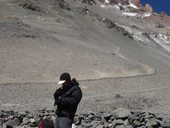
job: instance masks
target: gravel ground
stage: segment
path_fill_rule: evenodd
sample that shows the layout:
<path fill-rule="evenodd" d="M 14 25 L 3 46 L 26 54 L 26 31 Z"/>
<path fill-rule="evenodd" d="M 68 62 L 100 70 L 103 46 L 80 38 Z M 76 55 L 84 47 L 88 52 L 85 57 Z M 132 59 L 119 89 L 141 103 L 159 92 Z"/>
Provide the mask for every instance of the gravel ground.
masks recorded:
<path fill-rule="evenodd" d="M 170 114 L 169 103 L 170 103 L 170 99 L 168 95 L 170 91 L 169 85 L 168 84 L 170 81 L 167 74 L 161 73 L 150 76 L 142 76 L 131 78 L 114 78 L 97 80 L 87 81 L 79 81 L 83 92 L 83 98 L 81 102 L 79 107 L 78 112 L 97 111 L 109 111 L 116 108 L 121 107 L 127 108 L 131 110 L 143 110 L 153 112 L 157 112 L 166 113 Z M 2 84 L 0 87 L 0 93 L 1 101 L 0 110 L 7 110 L 12 109 L 16 110 L 23 111 L 29 110 L 30 111 L 39 109 L 47 107 L 48 108 L 54 108 L 53 105 L 54 100 L 53 99 L 53 94 L 56 88 L 60 87 L 54 83 L 18 83 L 12 84 Z"/>

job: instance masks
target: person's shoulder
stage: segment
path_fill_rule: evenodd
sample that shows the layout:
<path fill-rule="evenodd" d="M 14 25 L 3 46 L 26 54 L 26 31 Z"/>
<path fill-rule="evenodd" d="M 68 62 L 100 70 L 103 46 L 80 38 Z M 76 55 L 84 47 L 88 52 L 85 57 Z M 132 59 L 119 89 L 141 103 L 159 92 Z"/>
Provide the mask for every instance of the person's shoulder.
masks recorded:
<path fill-rule="evenodd" d="M 76 90 L 81 93 L 82 93 L 82 91 L 80 87 L 78 86 L 76 86 Z"/>

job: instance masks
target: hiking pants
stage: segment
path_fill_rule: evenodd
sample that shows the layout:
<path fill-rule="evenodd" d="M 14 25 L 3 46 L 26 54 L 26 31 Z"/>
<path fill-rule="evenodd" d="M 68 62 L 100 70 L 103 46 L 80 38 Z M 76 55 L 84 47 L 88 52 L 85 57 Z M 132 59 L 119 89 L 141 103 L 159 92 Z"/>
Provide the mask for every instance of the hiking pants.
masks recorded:
<path fill-rule="evenodd" d="M 72 124 L 73 122 L 70 118 L 64 117 L 58 117 L 58 115 L 55 119 L 54 124 L 54 128 L 72 128 Z"/>

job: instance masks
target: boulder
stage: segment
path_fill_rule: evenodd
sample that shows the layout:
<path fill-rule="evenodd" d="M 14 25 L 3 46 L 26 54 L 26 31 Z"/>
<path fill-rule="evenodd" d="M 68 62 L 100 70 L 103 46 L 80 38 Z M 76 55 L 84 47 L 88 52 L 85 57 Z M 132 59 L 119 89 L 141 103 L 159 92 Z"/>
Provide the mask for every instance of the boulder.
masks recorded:
<path fill-rule="evenodd" d="M 137 127 L 141 126 L 141 125 L 140 121 L 135 120 L 132 122 L 132 126 L 136 128 Z"/>
<path fill-rule="evenodd" d="M 148 4 L 146 4 L 144 8 L 145 13 L 146 12 L 153 13 L 153 8 Z"/>
<path fill-rule="evenodd" d="M 113 128 L 114 128 L 118 125 L 124 125 L 124 121 L 120 119 L 119 120 L 115 120 L 112 122 L 110 127 Z"/>
<path fill-rule="evenodd" d="M 108 122 L 108 121 L 113 115 L 109 113 L 104 113 L 103 116 L 104 119 Z"/>
<path fill-rule="evenodd" d="M 23 119 L 23 120 L 21 124 L 22 125 L 28 125 L 26 124 L 30 123 L 30 119 L 26 117 L 24 118 Z"/>
<path fill-rule="evenodd" d="M 152 120 L 147 121 L 145 126 L 151 128 L 157 128 L 161 125 L 154 119 L 150 119 Z"/>
<path fill-rule="evenodd" d="M 25 117 L 29 114 L 26 112 L 22 112 L 21 111 L 20 116 Z"/>
<path fill-rule="evenodd" d="M 81 125 L 82 127 L 87 128 L 91 128 L 93 126 L 92 123 L 87 123 L 83 122 Z"/>
<path fill-rule="evenodd" d="M 119 108 L 113 111 L 113 115 L 115 115 L 115 117 L 121 119 L 128 118 L 131 114 L 130 110 L 123 108 Z"/>
<path fill-rule="evenodd" d="M 164 122 L 166 123 L 162 123 L 161 127 L 166 128 L 170 128 L 170 122 Z"/>
<path fill-rule="evenodd" d="M 140 120 L 140 118 L 138 116 L 134 115 L 131 115 L 128 117 L 129 123 L 134 123 L 132 122 L 136 120 Z M 142 117 L 141 116 L 141 118 L 142 118 Z"/>
<path fill-rule="evenodd" d="M 15 126 L 19 126 L 20 122 L 21 121 L 17 118 L 13 118 L 15 119 L 10 119 L 5 123 L 7 127 L 12 128 L 17 127 Z"/>
<path fill-rule="evenodd" d="M 136 6 L 140 6 L 140 0 L 133 0 L 133 2 Z"/>
<path fill-rule="evenodd" d="M 100 124 L 95 127 L 97 128 L 103 128 L 103 125 Z"/>

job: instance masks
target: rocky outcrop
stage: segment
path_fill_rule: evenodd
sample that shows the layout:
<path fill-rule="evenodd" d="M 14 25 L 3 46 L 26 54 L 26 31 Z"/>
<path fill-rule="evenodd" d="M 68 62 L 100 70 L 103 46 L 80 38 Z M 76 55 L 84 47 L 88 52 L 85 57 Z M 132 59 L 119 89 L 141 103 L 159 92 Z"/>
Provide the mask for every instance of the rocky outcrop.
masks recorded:
<path fill-rule="evenodd" d="M 103 111 L 97 112 L 89 112 L 80 114 L 75 116 L 74 123 L 75 127 L 80 128 L 160 128 L 158 127 L 169 128 L 170 126 L 170 116 L 162 114 L 151 113 L 139 111 L 131 111 L 127 109 L 123 108 L 119 108 L 110 112 L 101 112 Z M 13 128 L 23 128 L 38 127 L 40 119 L 46 120 L 46 122 L 52 122 L 55 118 L 55 114 L 53 110 L 43 109 L 31 113 L 26 111 L 21 113 L 13 111 L 0 111 L 0 128 L 4 128 L 8 127 Z"/>
<path fill-rule="evenodd" d="M 118 4 L 119 3 L 123 5 L 128 5 L 129 4 L 129 0 L 110 0 L 110 3 Z"/>
<path fill-rule="evenodd" d="M 119 4 L 119 3 L 123 5 L 128 5 L 129 4 L 129 0 L 106 0 L 109 1 L 110 4 Z M 99 0 L 100 2 L 105 3 L 105 0 Z"/>
<path fill-rule="evenodd" d="M 106 27 L 110 29 L 113 29 L 114 28 L 119 32 L 125 36 L 130 37 L 128 38 L 133 39 L 133 35 L 129 32 L 127 31 L 122 27 L 115 23 L 111 20 L 107 18 L 100 18 L 99 21 L 103 23 L 103 25 L 104 23 Z"/>
<path fill-rule="evenodd" d="M 132 0 L 132 1 L 136 6 L 140 6 L 141 2 L 140 4 L 140 0 Z"/>
<path fill-rule="evenodd" d="M 146 12 L 152 13 L 153 12 L 153 8 L 148 4 L 146 4 L 143 9 L 144 9 L 145 13 Z"/>

